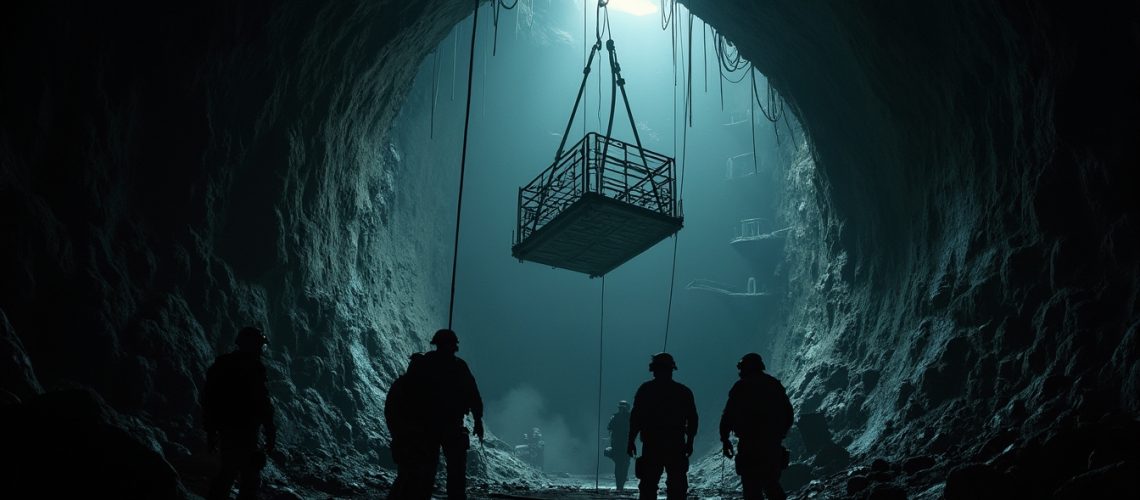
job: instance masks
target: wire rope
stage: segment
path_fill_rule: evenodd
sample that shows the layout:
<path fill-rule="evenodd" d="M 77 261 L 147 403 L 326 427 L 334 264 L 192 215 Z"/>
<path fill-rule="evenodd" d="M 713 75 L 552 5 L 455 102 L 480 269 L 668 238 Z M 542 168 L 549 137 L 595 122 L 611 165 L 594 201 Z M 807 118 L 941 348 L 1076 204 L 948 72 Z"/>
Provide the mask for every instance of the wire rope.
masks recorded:
<path fill-rule="evenodd" d="M 595 491 L 600 489 L 601 438 L 602 400 L 603 381 L 604 353 L 605 285 L 605 277 L 604 274 L 601 278 L 600 314 L 599 325 L 599 351 L 598 374 L 597 411 L 597 440 L 595 482 Z"/>
<path fill-rule="evenodd" d="M 671 311 L 673 295 L 675 283 L 676 267 L 677 247 L 679 238 L 677 234 L 673 235 L 674 244 L 672 262 L 672 266 L 667 309 L 667 314 L 662 352 L 667 352 L 671 320 Z"/>
<path fill-rule="evenodd" d="M 686 109 L 688 120 L 688 127 L 692 127 L 692 120 L 693 116 L 692 109 L 692 68 L 693 64 L 692 49 L 692 36 L 694 16 L 690 11 L 688 22 L 688 60 L 687 73 L 686 96 L 687 105 Z"/>
<path fill-rule="evenodd" d="M 756 142 L 756 120 L 755 113 L 756 101 L 750 98 L 750 111 L 749 118 L 751 133 L 751 140 L 752 156 L 754 167 L 754 174 L 758 172 L 758 164 Z M 753 88 L 755 88 L 755 72 L 750 72 L 752 81 Z"/>
<path fill-rule="evenodd" d="M 766 98 L 768 106 L 766 110 L 763 103 L 760 102 L 760 98 L 755 79 L 755 67 L 749 70 L 752 75 L 751 89 L 752 97 L 759 106 L 765 118 L 774 123 L 778 121 L 783 111 L 783 101 L 775 91 L 771 84 L 766 79 L 767 93 Z M 779 109 L 775 108 L 779 102 Z"/>
<path fill-rule="evenodd" d="M 702 49 L 703 61 L 704 91 L 707 95 L 708 89 L 708 79 L 707 36 L 707 30 L 708 26 L 707 23 L 702 22 Z"/>
<path fill-rule="evenodd" d="M 452 329 L 453 324 L 457 273 L 458 255 L 460 239 L 460 233 L 465 172 L 467 159 L 471 109 L 474 64 L 479 7 L 479 0 L 474 1 L 475 8 L 473 18 L 469 62 L 467 95 L 463 141 L 461 156 L 460 174 L 456 214 L 456 221 L 453 254 L 453 260 L 448 318 L 448 329 Z"/>

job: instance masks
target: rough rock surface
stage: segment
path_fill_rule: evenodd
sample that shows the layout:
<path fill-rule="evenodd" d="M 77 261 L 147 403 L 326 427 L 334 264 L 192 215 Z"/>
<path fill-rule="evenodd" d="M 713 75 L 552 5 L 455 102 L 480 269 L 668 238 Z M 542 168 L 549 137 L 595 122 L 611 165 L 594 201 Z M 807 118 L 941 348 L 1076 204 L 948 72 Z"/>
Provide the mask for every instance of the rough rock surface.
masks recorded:
<path fill-rule="evenodd" d="M 420 60 L 471 7 L 457 0 L 70 4 L 37 2 L 10 8 L 0 20 L 0 254 L 4 390 L 21 396 L 78 385 L 94 390 L 132 423 L 116 420 L 175 463 L 193 462 L 202 444 L 195 400 L 204 369 L 242 324 L 260 323 L 271 336 L 270 375 L 281 410 L 283 450 L 310 461 L 379 464 L 387 436 L 378 411 L 388 384 L 439 321 L 446 253 L 436 242 L 430 168 L 408 169 L 387 135 Z M 797 224 L 788 242 L 782 359 L 772 361 L 802 413 L 821 413 L 836 444 L 859 461 L 929 455 L 939 464 L 995 460 L 992 473 L 1011 477 L 1041 451 L 1074 450 L 1079 456 L 1053 470 L 1057 488 L 1122 477 L 1134 464 L 1108 441 L 1077 447 L 1065 439 L 1132 427 L 1140 407 L 1137 205 L 1135 194 L 1140 87 L 1136 6 L 990 2 L 900 3 L 687 0 L 686 5 L 735 43 L 785 96 L 807 133 L 797 161 L 787 167 L 786 217 Z M 908 491 L 935 492 L 950 472 L 941 464 L 906 479 Z M 819 483 L 843 492 L 846 479 Z M 993 477 L 981 468 L 965 478 Z"/>
<path fill-rule="evenodd" d="M 1118 61 L 1138 53 L 1136 6 L 1108 9 L 967 1 L 941 5 L 721 1 L 693 0 L 685 3 L 737 44 L 789 101 L 807 133 L 810 164 L 790 168 L 786 212 L 798 225 L 789 242 L 787 315 L 780 372 L 801 413 L 823 413 L 836 439 L 861 461 L 884 455 L 893 461 L 929 454 L 939 463 L 989 459 L 1006 449 L 1032 448 L 1036 436 L 1069 425 L 1093 424 L 1113 410 L 1137 418 L 1137 355 L 1138 199 L 1128 193 L 1136 183 L 1137 147 L 1127 137 L 1138 132 L 1137 67 L 1121 68 Z M 918 473 L 912 489 L 919 491 L 949 471 L 939 469 L 932 480 Z M 1077 464 L 1054 472 L 1069 477 L 1091 471 L 1089 466 Z M 818 176 L 801 173 L 814 166 Z"/>

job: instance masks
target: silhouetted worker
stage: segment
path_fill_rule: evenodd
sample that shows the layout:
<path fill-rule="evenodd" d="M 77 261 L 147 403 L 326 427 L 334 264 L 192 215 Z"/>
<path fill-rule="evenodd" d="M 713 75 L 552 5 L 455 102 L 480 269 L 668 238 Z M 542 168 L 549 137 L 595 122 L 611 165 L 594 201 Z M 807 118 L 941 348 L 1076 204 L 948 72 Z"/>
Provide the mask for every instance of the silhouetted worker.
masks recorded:
<path fill-rule="evenodd" d="M 438 460 L 438 451 L 434 452 L 429 448 L 427 430 L 425 421 L 426 411 L 423 399 L 427 396 L 414 387 L 422 370 L 423 353 L 414 353 L 410 358 L 407 371 L 393 382 L 386 397 L 384 414 L 392 438 L 391 445 L 392 458 L 397 465 L 397 476 L 387 498 L 394 500 L 430 499 L 431 489 Z"/>
<path fill-rule="evenodd" d="M 617 412 L 612 415 L 607 427 L 610 433 L 611 451 L 611 457 L 615 465 L 615 479 L 617 491 L 622 492 L 627 479 L 630 456 L 620 451 L 620 444 L 628 442 L 630 423 L 630 406 L 628 401 L 618 401 Z"/>
<path fill-rule="evenodd" d="M 668 500 L 681 500 L 687 497 L 687 481 L 688 459 L 693 451 L 693 441 L 698 431 L 698 418 L 693 395 L 690 389 L 672 379 L 672 372 L 677 369 L 674 359 L 670 354 L 662 352 L 654 355 L 649 366 L 654 378 L 640 386 L 635 397 L 630 417 L 630 425 L 627 447 L 629 457 L 636 455 L 635 439 L 640 434 L 643 445 L 642 455 L 635 463 L 635 474 L 639 481 L 639 499 L 650 500 L 657 498 L 658 483 L 663 472 L 667 474 L 666 483 Z"/>
<path fill-rule="evenodd" d="M 786 496 L 779 483 L 780 473 L 786 465 L 786 452 L 781 443 L 786 436 L 793 422 L 793 409 L 783 386 L 778 380 L 764 372 L 765 366 L 761 356 L 755 353 L 748 353 L 736 364 L 741 378 L 731 389 L 720 423 L 720 435 L 724 455 L 731 459 L 734 455 L 733 445 L 729 440 L 729 432 L 735 433 L 739 440 L 739 451 L 735 453 L 736 469 L 741 478 L 744 500 L 762 499 L 767 495 L 768 500 L 784 500 Z"/>
<path fill-rule="evenodd" d="M 228 499 L 235 480 L 239 479 L 239 499 L 257 498 L 261 481 L 261 471 L 266 462 L 266 454 L 275 449 L 276 429 L 273 418 L 273 405 L 267 389 L 266 369 L 261 360 L 261 353 L 268 340 L 258 328 L 245 327 L 237 335 L 235 351 L 218 357 L 208 370 L 205 387 L 201 396 L 204 423 L 211 453 L 220 447 L 221 463 L 219 474 L 213 480 L 209 494 L 210 499 Z M 264 450 L 259 442 L 259 431 L 263 431 L 265 438 Z"/>
<path fill-rule="evenodd" d="M 426 421 L 428 428 L 428 447 L 432 452 L 434 463 L 438 463 L 438 455 L 441 447 L 446 460 L 447 478 L 446 489 L 448 499 L 465 499 L 466 462 L 469 445 L 468 431 L 464 426 L 464 418 L 469 411 L 474 416 L 474 434 L 481 440 L 485 437 L 482 420 L 483 405 L 475 380 L 466 363 L 454 355 L 458 350 L 458 338 L 452 330 L 442 329 L 435 333 L 431 342 L 437 349 L 426 354 L 420 363 L 422 370 L 417 377 L 417 388 L 426 398 Z"/>

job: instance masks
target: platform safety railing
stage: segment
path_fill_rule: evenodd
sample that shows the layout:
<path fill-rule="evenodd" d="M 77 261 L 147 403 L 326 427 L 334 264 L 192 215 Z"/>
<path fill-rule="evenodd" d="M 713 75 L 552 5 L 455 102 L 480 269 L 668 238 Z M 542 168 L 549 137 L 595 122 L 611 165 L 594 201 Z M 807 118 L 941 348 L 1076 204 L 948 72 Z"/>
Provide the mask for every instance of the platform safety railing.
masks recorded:
<path fill-rule="evenodd" d="M 677 182 L 675 163 L 672 158 L 596 133 L 589 133 L 528 184 L 519 189 L 518 198 L 517 229 L 514 244 L 521 243 L 580 199 L 586 193 L 592 193 L 672 217 L 681 217 L 680 208 L 675 195 Z"/>

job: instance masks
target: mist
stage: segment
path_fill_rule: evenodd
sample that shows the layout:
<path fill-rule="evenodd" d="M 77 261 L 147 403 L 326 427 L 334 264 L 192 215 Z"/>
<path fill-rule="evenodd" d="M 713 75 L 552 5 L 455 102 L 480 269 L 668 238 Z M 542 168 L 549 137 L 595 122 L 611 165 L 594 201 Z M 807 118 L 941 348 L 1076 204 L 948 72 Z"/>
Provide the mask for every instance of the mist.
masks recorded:
<path fill-rule="evenodd" d="M 528 432 L 535 427 L 540 428 L 545 445 L 544 460 L 544 471 L 549 472 L 565 472 L 570 471 L 581 472 L 583 464 L 593 461 L 595 452 L 592 440 L 572 432 L 564 415 L 551 412 L 542 394 L 532 386 L 524 385 L 509 390 L 501 399 L 489 402 L 486 418 L 487 425 L 491 428 L 501 430 L 514 430 L 523 429 Z M 507 442 L 522 443 L 522 432 L 499 437 Z M 575 416 L 586 422 L 590 422 L 590 411 Z"/>

